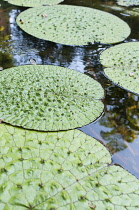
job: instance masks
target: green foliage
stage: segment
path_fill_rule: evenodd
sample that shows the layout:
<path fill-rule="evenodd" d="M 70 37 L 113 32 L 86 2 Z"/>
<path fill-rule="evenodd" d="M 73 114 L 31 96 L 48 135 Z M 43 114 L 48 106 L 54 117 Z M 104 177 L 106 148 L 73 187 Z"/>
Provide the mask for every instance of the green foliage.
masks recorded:
<path fill-rule="evenodd" d="M 31 131 L 3 124 L 0 124 L 1 133 L 0 134 L 0 210 L 23 210 L 27 209 L 38 210 L 50 210 L 55 209 L 66 210 L 78 210 L 82 209 L 85 210 L 94 209 L 98 210 L 103 209 L 134 209 L 139 208 L 139 182 L 136 178 L 120 167 L 116 166 L 108 166 L 111 162 L 111 157 L 108 151 L 102 144 L 78 130 L 55 132 L 41 132 Z"/>
<path fill-rule="evenodd" d="M 8 123 L 26 128 L 38 130 L 52 131 L 59 130 L 66 130 L 82 126 L 87 124 L 99 117 L 103 110 L 104 105 L 100 100 L 104 95 L 103 89 L 99 83 L 91 78 L 85 75 L 75 71 L 61 67 L 54 66 L 36 65 L 28 65 L 26 66 L 21 66 L 8 69 L 4 71 L 0 72 L 0 84 L 1 82 L 0 97 L 1 106 L 0 113 L 0 117 L 3 121 Z"/>
<path fill-rule="evenodd" d="M 117 0 L 118 5 L 125 6 L 135 6 L 139 5 L 139 0 Z"/>
<path fill-rule="evenodd" d="M 84 7 L 64 5 L 53 5 L 55 6 L 31 8 L 19 14 L 17 18 L 17 24 L 26 32 L 38 38 L 48 40 L 59 43 L 69 45 L 87 45 L 89 42 L 94 43 L 94 41 L 105 43 L 115 43 L 123 41 L 130 33 L 130 29 L 128 25 L 124 21 L 113 15 L 99 10 Z"/>
<path fill-rule="evenodd" d="M 120 44 L 106 50 L 101 54 L 100 59 L 101 63 L 106 67 L 109 67 L 104 69 L 105 74 L 114 82 L 122 87 L 138 94 L 139 94 L 138 80 L 139 78 L 139 42 L 133 42 L 129 43 L 126 43 Z"/>
<path fill-rule="evenodd" d="M 63 1 L 64 0 L 3 0 L 5 1 L 9 2 L 8 3 L 20 6 L 29 7 L 35 7 L 49 5 L 57 4 Z"/>

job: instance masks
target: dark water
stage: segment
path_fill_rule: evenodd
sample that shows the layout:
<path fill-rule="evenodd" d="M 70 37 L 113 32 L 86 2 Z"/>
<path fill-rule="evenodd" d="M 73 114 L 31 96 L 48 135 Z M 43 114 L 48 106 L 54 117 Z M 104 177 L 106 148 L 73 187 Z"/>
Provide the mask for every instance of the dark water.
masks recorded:
<path fill-rule="evenodd" d="M 127 170 L 139 178 L 139 96 L 128 92 L 118 87 L 111 82 L 104 76 L 102 67 L 99 61 L 99 54 L 105 49 L 109 47 L 109 45 L 102 45 L 74 46 L 67 46 L 46 41 L 35 38 L 22 31 L 15 22 L 17 15 L 26 8 L 14 6 L 5 2 L 1 1 L 0 14 L 0 24 L 1 28 L 0 35 L 0 67 L 6 69 L 15 66 L 31 64 L 30 59 L 34 59 L 37 64 L 48 64 L 66 67 L 76 70 L 89 75 L 93 78 L 100 82 L 105 90 L 105 98 L 103 99 L 105 106 L 104 112 L 101 117 L 94 122 L 80 129 L 87 134 L 104 143 L 111 153 L 113 162 L 120 165 Z M 117 7 L 114 1 L 101 0 L 95 1 L 97 0 L 65 0 L 62 4 L 76 5 L 96 8 L 116 15 L 128 23 L 132 30 L 131 35 L 123 42 L 135 41 L 139 41 L 139 12 L 137 16 L 129 15 L 129 11 L 132 11 L 132 8 L 125 8 Z"/>

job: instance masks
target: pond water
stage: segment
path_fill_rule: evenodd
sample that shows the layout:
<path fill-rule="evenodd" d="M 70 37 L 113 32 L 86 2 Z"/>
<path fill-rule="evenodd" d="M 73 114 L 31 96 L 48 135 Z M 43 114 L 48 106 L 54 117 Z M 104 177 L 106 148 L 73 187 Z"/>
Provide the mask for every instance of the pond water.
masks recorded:
<path fill-rule="evenodd" d="M 17 25 L 15 21 L 18 14 L 26 9 L 25 7 L 19 7 L 9 4 L 6 2 L 1 1 L 0 14 L 0 69 L 6 69 L 15 66 L 30 64 L 31 65 L 35 62 L 38 64 L 53 65 L 66 67 L 86 74 L 100 82 L 105 90 L 105 97 L 103 100 L 105 107 L 104 111 L 100 117 L 94 122 L 79 129 L 85 133 L 95 138 L 106 146 L 112 154 L 112 158 L 113 164 L 118 164 L 139 178 L 139 96 L 128 92 L 115 85 L 104 76 L 102 67 L 99 61 L 99 56 L 102 51 L 113 45 L 105 45 L 99 44 L 84 46 L 67 46 L 38 39 L 29 35 L 21 30 Z M 139 12 L 134 11 L 134 14 L 131 13 L 133 9 L 137 9 L 137 7 L 133 8 L 118 7 L 114 1 L 100 0 L 83 0 L 79 1 L 75 0 L 66 0 L 60 4 L 76 5 L 96 8 L 116 15 L 128 23 L 131 29 L 131 35 L 123 42 L 135 41 L 139 41 Z"/>

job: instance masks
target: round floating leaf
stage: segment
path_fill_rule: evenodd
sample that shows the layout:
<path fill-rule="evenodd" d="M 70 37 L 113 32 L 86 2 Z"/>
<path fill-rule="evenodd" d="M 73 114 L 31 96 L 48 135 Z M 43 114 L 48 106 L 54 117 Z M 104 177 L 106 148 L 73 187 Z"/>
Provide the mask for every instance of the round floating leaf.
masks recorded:
<path fill-rule="evenodd" d="M 31 8 L 19 14 L 17 18 L 17 22 L 20 27 L 26 32 L 38 38 L 48 40 L 59 43 L 69 45 L 86 45 L 90 42 L 94 42 L 95 41 L 105 43 L 116 43 L 124 40 L 130 33 L 130 29 L 128 25 L 124 21 L 113 15 L 99 10 L 84 7 L 61 5 L 53 5 L 55 6 Z"/>
<path fill-rule="evenodd" d="M 104 104 L 98 99 L 103 97 L 104 93 L 103 89 L 99 83 L 91 78 L 87 76 L 76 71 L 60 67 L 49 65 L 51 66 L 39 65 L 29 65 L 25 66 L 16 67 L 0 72 L 0 82 L 1 86 L 0 91 L 0 118 L 5 122 L 15 125 L 30 129 L 50 131 L 61 130 L 65 130 L 83 126 L 91 122 L 97 118 L 103 111 Z"/>
<path fill-rule="evenodd" d="M 5 1 L 9 2 L 8 3 L 20 6 L 29 7 L 35 7 L 48 5 L 52 5 L 57 4 L 63 1 L 64 0 L 3 0 Z"/>
<path fill-rule="evenodd" d="M 132 209 L 139 208 L 139 180 L 120 167 L 116 166 L 107 167 L 111 162 L 111 157 L 107 149 L 97 141 L 78 130 L 74 130 L 63 132 L 52 132 L 48 133 L 31 131 L 0 124 L 0 190 L 0 210 L 23 210 L 27 209 L 34 210 L 50 210 L 54 209 L 67 210 L 73 209 L 78 210 L 82 209 L 87 210 L 94 209 L 98 210 L 103 209 Z"/>
<path fill-rule="evenodd" d="M 135 6 L 139 5 L 139 0 L 117 0 L 118 5 L 125 6 Z"/>
<path fill-rule="evenodd" d="M 114 82 L 122 87 L 131 91 L 139 94 L 139 88 L 138 84 L 139 76 L 139 42 L 133 42 L 131 43 L 123 43 L 108 49 L 103 52 L 102 53 L 100 57 L 101 62 L 105 67 L 109 67 L 104 69 L 105 74 Z"/>

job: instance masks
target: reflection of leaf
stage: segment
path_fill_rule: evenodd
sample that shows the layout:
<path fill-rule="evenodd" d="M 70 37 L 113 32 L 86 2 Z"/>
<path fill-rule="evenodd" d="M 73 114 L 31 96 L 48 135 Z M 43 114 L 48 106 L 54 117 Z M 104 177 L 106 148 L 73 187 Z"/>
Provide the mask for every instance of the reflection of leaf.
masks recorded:
<path fill-rule="evenodd" d="M 3 210 L 7 209 L 12 210 L 26 209 L 35 210 L 58 209 L 62 210 L 69 209 L 75 209 L 77 210 L 84 209 L 88 210 L 94 207 L 96 210 L 105 209 L 134 209 L 139 207 L 139 181 L 132 175 L 118 166 L 108 166 L 111 162 L 111 158 L 109 153 L 105 147 L 94 139 L 77 130 L 73 130 L 64 132 L 52 132 L 48 133 L 32 131 L 17 128 L 3 124 L 0 124 L 1 135 L 0 136 L 0 164 L 1 168 L 0 173 L 0 185 L 1 189 L 0 200 L 0 209 Z"/>
<path fill-rule="evenodd" d="M 6 28 L 4 26 L 0 26 L 0 31 L 2 31 Z"/>
<path fill-rule="evenodd" d="M 106 130 L 100 132 L 101 135 L 106 145 L 112 153 L 115 153 L 124 149 L 127 148 L 128 142 L 130 143 L 136 140 L 136 132 L 130 128 L 128 124 L 126 119 L 123 121 L 120 116 L 124 117 L 123 111 L 122 113 L 120 109 L 117 110 L 113 109 L 111 115 L 110 113 L 104 116 L 100 121 L 100 125 L 105 126 Z M 124 108 L 125 110 L 125 107 Z"/>
<path fill-rule="evenodd" d="M 105 74 L 114 82 L 124 88 L 128 89 L 128 90 L 139 94 L 138 80 L 139 78 L 139 42 L 133 42 L 129 43 L 126 43 L 117 45 L 108 49 L 103 52 L 102 53 L 100 57 L 101 62 L 105 67 L 109 67 L 104 69 Z"/>
<path fill-rule="evenodd" d="M 105 141 L 109 142 L 107 144 L 106 142 L 106 147 L 109 149 L 112 154 L 116 153 L 117 152 L 125 149 L 126 147 L 127 149 L 127 146 L 123 140 L 121 135 L 115 132 L 117 131 L 113 130 L 111 132 L 107 132 L 101 131 L 101 135 Z"/>
<path fill-rule="evenodd" d="M 10 39 L 10 36 L 8 35 L 6 35 L 1 38 L 3 39 L 1 40 L 6 41 Z"/>
<path fill-rule="evenodd" d="M 54 6 L 34 8 L 29 9 L 21 13 L 17 18 L 17 22 L 20 27 L 29 34 L 33 35 L 38 38 L 48 40 L 59 43 L 70 45 L 85 45 L 89 42 L 93 43 L 95 41 L 103 43 L 114 43 L 122 41 L 130 34 L 130 29 L 128 25 L 123 21 L 117 17 L 111 14 L 98 10 L 90 8 L 84 7 L 64 5 L 54 5 Z M 43 17 L 43 14 L 47 14 L 47 18 Z"/>
<path fill-rule="evenodd" d="M 0 114 L 0 118 L 4 121 L 13 125 L 16 125 L 31 129 L 42 130 L 64 130 L 71 129 L 76 127 L 80 127 L 89 123 L 99 117 L 103 110 L 103 103 L 99 99 L 103 97 L 104 93 L 103 89 L 99 83 L 91 78 L 85 75 L 75 71 L 61 67 L 54 66 L 34 65 L 29 65 L 25 66 L 16 67 L 0 72 L 0 81 L 1 85 L 0 96 L 1 105 Z"/>
<path fill-rule="evenodd" d="M 136 107 L 136 106 L 132 106 L 128 108 L 127 111 L 127 118 L 132 129 L 139 130 L 139 108 Z"/>
<path fill-rule="evenodd" d="M 8 47 L 8 53 L 4 53 L 0 51 L 0 71 L 1 71 L 6 68 L 7 68 L 11 65 L 12 67 L 13 63 L 13 59 L 12 55 L 9 54 L 9 50 L 10 51 Z"/>
<path fill-rule="evenodd" d="M 5 0 L 3 1 L 7 1 L 12 4 L 20 6 L 29 7 L 35 7 L 49 5 L 57 4 L 63 1 L 64 0 Z"/>

